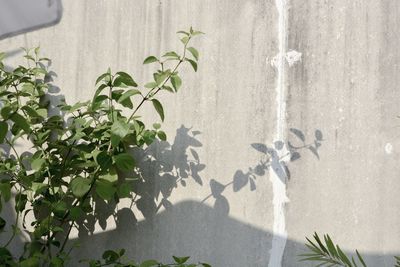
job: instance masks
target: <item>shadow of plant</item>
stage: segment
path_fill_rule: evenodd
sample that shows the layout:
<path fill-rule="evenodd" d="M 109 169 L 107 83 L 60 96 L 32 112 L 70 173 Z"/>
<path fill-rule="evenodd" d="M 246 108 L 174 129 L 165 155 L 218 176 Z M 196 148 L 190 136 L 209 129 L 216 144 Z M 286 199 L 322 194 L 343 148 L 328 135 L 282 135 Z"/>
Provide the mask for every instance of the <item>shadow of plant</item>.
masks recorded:
<path fill-rule="evenodd" d="M 263 159 L 261 159 L 259 163 L 252 167 L 249 167 L 247 171 L 237 170 L 233 176 L 232 181 L 223 185 L 215 179 L 211 179 L 209 184 L 211 192 L 208 196 L 203 199 L 202 204 L 211 197 L 215 198 L 214 208 L 225 214 L 229 214 L 229 203 L 227 199 L 222 193 L 231 185 L 234 192 L 238 192 L 247 186 L 249 186 L 250 191 L 256 190 L 257 186 L 256 184 L 257 178 L 264 176 L 267 171 L 273 171 L 280 179 L 284 183 L 290 180 L 291 175 L 288 164 L 298 160 L 302 157 L 300 153 L 303 150 L 309 150 L 319 161 L 320 157 L 318 151 L 323 141 L 323 133 L 319 130 L 315 130 L 313 140 L 312 142 L 306 142 L 305 134 L 301 130 L 294 128 L 290 128 L 291 135 L 288 141 L 280 140 L 274 142 L 271 147 L 261 143 L 255 143 L 251 144 L 251 147 L 263 154 Z M 296 136 L 295 140 L 291 139 Z"/>
<path fill-rule="evenodd" d="M 201 186 L 203 183 L 200 173 L 205 167 L 201 162 L 196 150 L 203 145 L 197 138 L 200 132 L 191 130 L 183 125 L 176 130 L 176 135 L 172 143 L 165 141 L 155 140 L 150 146 L 143 148 L 136 147 L 131 151 L 136 161 L 136 168 L 132 173 L 124 174 L 126 178 L 132 181 L 129 190 L 131 190 L 129 211 L 135 206 L 142 214 L 147 219 L 152 219 L 162 207 L 168 210 L 174 205 L 168 200 L 174 189 L 180 186 L 185 187 L 188 179 L 192 179 Z M 107 227 L 107 219 L 112 216 L 118 228 L 121 217 L 127 214 L 127 208 L 117 209 L 118 201 L 110 201 L 106 202 L 96 198 L 96 204 L 93 213 L 81 218 L 77 221 L 80 237 L 89 235 L 94 233 L 96 222 L 104 231 Z M 128 215 L 137 221 L 135 216 L 132 212 Z"/>

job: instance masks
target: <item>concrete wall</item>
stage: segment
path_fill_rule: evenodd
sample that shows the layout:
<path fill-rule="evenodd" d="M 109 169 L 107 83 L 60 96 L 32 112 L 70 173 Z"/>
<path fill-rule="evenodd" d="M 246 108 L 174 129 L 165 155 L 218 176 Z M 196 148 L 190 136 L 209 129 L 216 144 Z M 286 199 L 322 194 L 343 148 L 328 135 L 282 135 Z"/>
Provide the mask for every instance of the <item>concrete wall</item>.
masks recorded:
<path fill-rule="evenodd" d="M 177 167 L 189 168 L 197 153 L 200 160 L 187 179 L 171 172 L 172 179 L 184 179 L 176 188 L 165 186 L 163 176 L 154 171 L 154 165 L 147 166 L 151 178 L 143 185 L 156 192 L 131 211 L 125 208 L 114 218 L 98 222 L 94 236 L 81 232 L 78 237 L 83 246 L 76 252 L 75 257 L 99 256 L 105 248 L 126 248 L 130 256 L 140 259 L 153 258 L 167 260 L 172 255 L 191 255 L 196 260 L 206 261 L 218 267 L 261 266 L 312 266 L 297 263 L 297 255 L 303 252 L 304 236 L 310 236 L 314 231 L 330 233 L 348 252 L 358 248 L 367 258 L 371 266 L 393 266 L 392 254 L 400 254 L 400 218 L 398 214 L 400 203 L 399 159 L 400 143 L 398 123 L 400 92 L 396 87 L 399 82 L 400 1 L 305 1 L 205 0 L 145 1 L 113 0 L 63 1 L 63 16 L 59 25 L 0 41 L 0 51 L 10 52 L 9 65 L 16 64 L 15 48 L 41 46 L 44 55 L 53 59 L 53 69 L 58 75 L 56 83 L 69 102 L 89 99 L 95 90 L 94 79 L 110 66 L 112 70 L 124 70 L 133 74 L 137 81 L 143 84 L 151 79 L 152 67 L 140 65 L 145 57 L 180 48 L 175 32 L 192 26 L 207 33 L 193 43 L 201 53 L 199 72 L 193 73 L 188 65 L 183 71 L 184 87 L 177 95 L 163 95 L 166 120 L 163 126 L 168 134 L 168 144 L 157 144 L 142 153 L 154 153 L 160 161 L 169 160 Z M 292 162 L 286 155 L 289 141 L 295 146 L 300 158 Z M 145 107 L 145 116 L 148 121 L 159 120 L 150 107 Z M 262 164 L 267 158 L 271 158 L 269 165 Z M 160 151 L 168 151 L 165 159 Z M 283 149 L 278 141 L 286 143 Z"/>

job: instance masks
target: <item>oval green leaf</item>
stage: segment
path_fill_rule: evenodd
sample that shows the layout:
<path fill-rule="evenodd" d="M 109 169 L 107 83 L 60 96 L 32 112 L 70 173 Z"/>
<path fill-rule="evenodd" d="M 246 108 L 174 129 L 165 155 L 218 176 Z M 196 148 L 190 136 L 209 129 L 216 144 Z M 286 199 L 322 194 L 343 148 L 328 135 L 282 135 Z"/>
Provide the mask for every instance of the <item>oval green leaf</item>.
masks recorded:
<path fill-rule="evenodd" d="M 123 154 L 119 154 L 114 157 L 115 163 L 118 169 L 122 170 L 123 171 L 131 171 L 135 166 L 135 162 L 132 156 L 127 153 L 121 153 Z"/>
<path fill-rule="evenodd" d="M 88 179 L 81 177 L 76 177 L 76 178 L 72 180 L 70 184 L 70 188 L 72 192 L 74 195 L 75 196 L 79 198 L 83 197 L 90 189 L 91 185 L 91 181 Z"/>
<path fill-rule="evenodd" d="M 3 143 L 8 131 L 8 126 L 7 122 L 3 121 L 0 121 L 0 143 Z"/>
<path fill-rule="evenodd" d="M 158 60 L 157 58 L 153 56 L 151 56 L 147 57 L 144 61 L 143 64 L 147 64 L 155 62 L 159 61 Z"/>
<path fill-rule="evenodd" d="M 155 109 L 159 115 L 162 121 L 164 121 L 164 111 L 162 106 L 160 102 L 156 99 L 152 99 L 152 102 Z"/>

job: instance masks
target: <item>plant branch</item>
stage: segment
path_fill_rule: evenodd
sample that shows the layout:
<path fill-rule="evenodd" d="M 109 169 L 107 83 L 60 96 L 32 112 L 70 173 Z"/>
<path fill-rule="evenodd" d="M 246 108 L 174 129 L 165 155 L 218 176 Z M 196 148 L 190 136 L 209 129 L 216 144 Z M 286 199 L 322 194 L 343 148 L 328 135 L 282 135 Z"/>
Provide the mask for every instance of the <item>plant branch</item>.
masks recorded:
<path fill-rule="evenodd" d="M 190 36 L 188 40 L 184 46 L 183 56 L 180 59 L 176 65 L 173 70 L 167 77 L 163 82 L 162 84 L 156 87 L 151 89 L 141 101 L 128 119 L 128 124 L 132 119 L 133 117 L 139 109 L 144 103 L 146 101 L 147 101 L 152 92 L 155 90 L 155 92 L 152 96 L 156 95 L 170 79 L 172 75 L 173 75 L 180 65 L 184 60 L 186 55 L 186 48 L 191 38 Z"/>

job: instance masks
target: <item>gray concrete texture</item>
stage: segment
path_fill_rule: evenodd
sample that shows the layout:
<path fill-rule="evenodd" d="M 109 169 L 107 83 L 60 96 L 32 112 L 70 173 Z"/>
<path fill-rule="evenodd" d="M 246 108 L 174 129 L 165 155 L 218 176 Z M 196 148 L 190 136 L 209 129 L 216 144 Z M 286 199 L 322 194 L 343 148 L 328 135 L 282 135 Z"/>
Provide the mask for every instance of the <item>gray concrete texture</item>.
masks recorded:
<path fill-rule="evenodd" d="M 400 92 L 397 88 L 399 82 L 400 1 L 331 1 L 327 0 L 291 1 L 286 0 L 268 1 L 241 0 L 237 1 L 186 0 L 164 1 L 93 0 L 89 1 L 69 0 L 63 2 L 63 17 L 58 25 L 0 41 L 0 50 L 14 54 L 16 48 L 40 46 L 43 54 L 53 59 L 53 69 L 58 75 L 56 82 L 68 102 L 90 99 L 95 90 L 94 79 L 108 68 L 130 72 L 141 85 L 150 80 L 153 67 L 141 65 L 144 57 L 181 48 L 174 32 L 191 26 L 206 33 L 192 43 L 200 52 L 199 70 L 194 74 L 188 65 L 182 69 L 184 88 L 176 95 L 162 95 L 166 116 L 163 126 L 168 135 L 168 142 L 141 152 L 175 151 L 166 158 L 178 164 L 188 164 L 195 156 L 190 149 L 195 150 L 203 165 L 198 176 L 192 175 L 163 197 L 170 202 L 156 212 L 154 208 L 163 200 L 155 196 L 132 209 L 120 210 L 117 222 L 111 217 L 98 223 L 94 234 L 74 233 L 73 238 L 81 240 L 82 246 L 75 253 L 74 258 L 98 256 L 107 248 L 126 248 L 129 256 L 139 259 L 155 258 L 166 261 L 173 255 L 191 255 L 194 260 L 206 261 L 217 267 L 262 266 L 314 266 L 298 262 L 298 254 L 304 252 L 304 238 L 314 232 L 329 233 L 347 251 L 360 250 L 372 266 L 394 266 L 391 256 L 400 253 L 399 179 L 400 123 L 398 119 Z M 287 158 L 277 159 L 285 153 L 277 141 L 290 142 L 294 147 L 313 146 L 296 149 L 301 158 L 291 162 Z M 162 177 L 154 171 L 150 176 L 155 177 L 147 186 L 154 188 L 163 187 Z M 144 115 L 148 122 L 159 120 L 151 107 L 145 106 Z M 267 155 L 273 157 L 268 170 L 262 163 Z M 16 64 L 18 55 L 7 58 L 8 65 Z M 255 176 L 249 176 L 250 167 Z M 319 142 L 321 132 L 324 140 Z"/>

